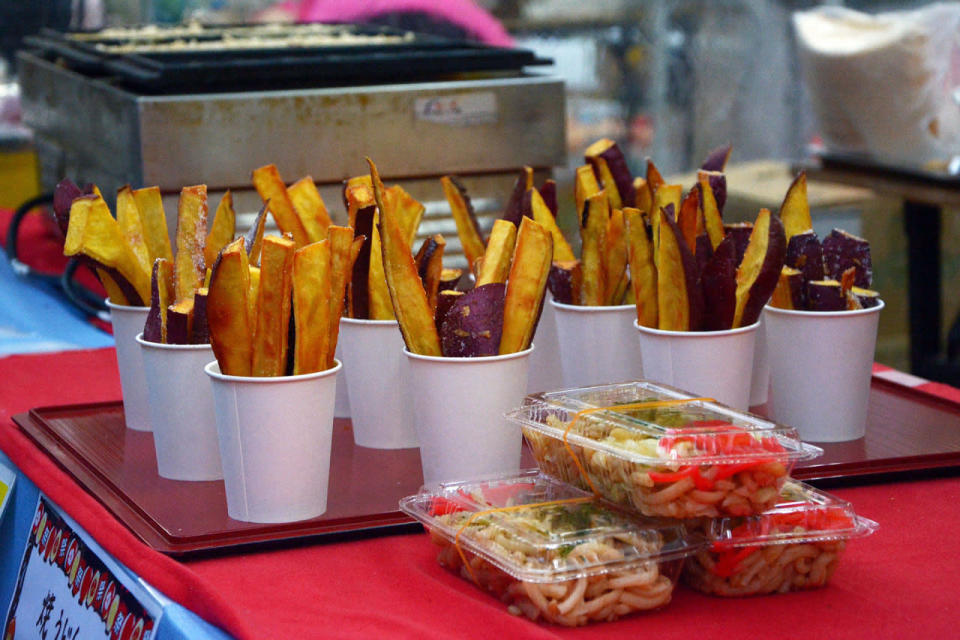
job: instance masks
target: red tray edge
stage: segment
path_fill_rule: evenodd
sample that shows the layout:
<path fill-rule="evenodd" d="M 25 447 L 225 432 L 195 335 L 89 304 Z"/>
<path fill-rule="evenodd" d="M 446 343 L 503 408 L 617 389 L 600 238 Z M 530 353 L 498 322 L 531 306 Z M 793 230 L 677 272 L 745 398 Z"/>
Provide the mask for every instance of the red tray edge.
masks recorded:
<path fill-rule="evenodd" d="M 123 405 L 119 401 L 40 407 L 12 416 L 14 422 L 38 447 L 140 540 L 155 550 L 169 555 L 181 557 L 193 554 L 245 547 L 259 543 L 278 543 L 354 533 L 388 535 L 413 523 L 410 517 L 399 511 L 367 514 L 317 522 L 309 520 L 298 523 L 283 523 L 284 531 L 278 535 L 276 528 L 281 525 L 265 525 L 242 530 L 225 536 L 212 534 L 180 538 L 168 535 L 160 523 L 147 515 L 93 465 L 86 462 L 70 450 L 69 444 L 44 425 L 42 418 L 43 412 L 65 412 L 89 410 L 111 410 Z M 77 470 L 64 462 L 64 458 L 87 472 L 87 480 L 78 476 Z M 118 501 L 114 506 L 102 498 L 102 492 L 110 493 Z M 140 527 L 131 526 L 129 519 L 139 521 Z M 123 506 L 118 514 L 117 504 Z"/>

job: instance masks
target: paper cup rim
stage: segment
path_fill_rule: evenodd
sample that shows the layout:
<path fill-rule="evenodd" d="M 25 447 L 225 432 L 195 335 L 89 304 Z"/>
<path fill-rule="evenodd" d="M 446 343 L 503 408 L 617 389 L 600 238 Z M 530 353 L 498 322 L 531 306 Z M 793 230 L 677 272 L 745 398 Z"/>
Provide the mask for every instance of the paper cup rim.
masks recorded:
<path fill-rule="evenodd" d="M 636 304 L 608 305 L 593 306 L 583 305 L 575 305 L 558 302 L 553 299 L 548 300 L 555 308 L 560 310 L 581 313 L 590 313 L 613 312 L 622 311 L 636 308 Z"/>
<path fill-rule="evenodd" d="M 122 305 L 111 302 L 109 299 L 105 299 L 104 301 L 109 310 L 113 310 L 115 309 L 120 311 L 141 312 L 150 310 L 150 306 L 144 305 Z"/>
<path fill-rule="evenodd" d="M 839 317 L 850 317 L 866 315 L 879 312 L 885 307 L 885 303 L 882 299 L 878 299 L 878 304 L 873 307 L 862 309 L 834 311 L 817 311 L 790 309 L 785 309 L 768 305 L 764 306 L 764 312 L 769 312 L 777 315 L 801 317 L 818 317 L 822 318 Z"/>
<path fill-rule="evenodd" d="M 532 343 L 531 346 L 524 350 L 508 354 L 502 354 L 494 356 L 460 357 L 432 356 L 412 353 L 405 346 L 402 352 L 409 358 L 415 360 L 452 364 L 457 364 L 473 362 L 480 363 L 486 363 L 512 360 L 527 356 L 534 351 L 534 346 Z"/>
<path fill-rule="evenodd" d="M 134 336 L 136 340 L 142 347 L 166 351 L 180 351 L 189 352 L 213 349 L 209 343 L 201 344 L 180 344 L 158 343 L 143 339 L 143 331 Z"/>
<path fill-rule="evenodd" d="M 647 327 L 639 325 L 639 321 L 635 319 L 632 324 L 639 332 L 657 336 L 664 336 L 693 339 L 703 337 L 719 337 L 737 335 L 754 331 L 759 327 L 760 323 L 759 319 L 753 324 L 732 329 L 713 331 L 682 331 L 664 330 Z"/>
<path fill-rule="evenodd" d="M 224 382 L 263 384 L 278 384 L 298 382 L 326 377 L 336 374 L 342 367 L 342 363 L 335 358 L 335 365 L 325 370 L 305 374 L 278 376 L 236 376 L 224 374 L 219 371 L 219 364 L 216 359 L 204 365 L 204 372 L 212 379 Z"/>
<path fill-rule="evenodd" d="M 360 326 L 398 326 L 398 320 L 394 319 L 363 319 L 357 318 L 341 317 L 339 322 L 346 322 L 344 323 Z"/>

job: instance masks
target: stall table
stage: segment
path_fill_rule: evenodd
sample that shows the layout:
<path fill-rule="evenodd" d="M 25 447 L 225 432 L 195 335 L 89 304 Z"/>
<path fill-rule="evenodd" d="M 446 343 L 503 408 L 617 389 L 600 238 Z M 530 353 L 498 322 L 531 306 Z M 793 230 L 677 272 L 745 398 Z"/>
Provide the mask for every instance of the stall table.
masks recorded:
<path fill-rule="evenodd" d="M 812 638 L 954 637 L 960 620 L 955 587 L 960 570 L 960 549 L 952 535 L 960 524 L 960 479 L 947 469 L 914 477 L 901 475 L 881 482 L 833 488 L 834 493 L 852 502 L 859 513 L 880 522 L 880 531 L 868 538 L 851 542 L 830 584 L 821 590 L 743 599 L 707 598 L 680 585 L 667 608 L 614 622 L 573 629 L 537 624 L 509 615 L 501 603 L 436 564 L 434 548 L 424 534 L 389 535 L 264 546 L 179 561 L 149 549 L 27 438 L 10 418 L 33 407 L 119 400 L 120 390 L 112 348 L 2 358 L 0 366 L 0 447 L 22 475 L 15 491 L 36 486 L 98 541 L 106 552 L 153 587 L 208 622 L 236 638 L 427 637 L 583 637 L 732 638 L 745 637 Z M 196 633 L 170 637 L 217 637 L 218 631 L 195 624 Z M 960 392 L 944 385 L 932 385 L 931 390 L 960 400 Z M 10 574 L 10 553 L 0 554 L 0 577 Z M 6 607 L 12 585 L 2 584 L 0 594 Z M 12 528 L 9 512 L 0 533 Z"/>

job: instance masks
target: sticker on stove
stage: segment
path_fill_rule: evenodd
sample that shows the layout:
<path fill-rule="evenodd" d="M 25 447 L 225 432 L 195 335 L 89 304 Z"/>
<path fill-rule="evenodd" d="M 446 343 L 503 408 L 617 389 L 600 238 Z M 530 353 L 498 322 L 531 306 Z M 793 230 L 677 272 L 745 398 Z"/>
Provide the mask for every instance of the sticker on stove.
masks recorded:
<path fill-rule="evenodd" d="M 465 126 L 492 123 L 497 121 L 498 117 L 497 96 L 492 92 L 478 92 L 435 96 L 427 98 L 418 98 L 415 102 L 415 119 L 448 125 Z"/>

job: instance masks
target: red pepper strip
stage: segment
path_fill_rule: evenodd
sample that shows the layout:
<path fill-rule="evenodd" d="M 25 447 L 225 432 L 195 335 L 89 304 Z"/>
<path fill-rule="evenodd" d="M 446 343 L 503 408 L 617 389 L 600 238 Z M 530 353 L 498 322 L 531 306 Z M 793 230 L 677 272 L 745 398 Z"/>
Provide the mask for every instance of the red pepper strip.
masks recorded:
<path fill-rule="evenodd" d="M 690 477 L 694 473 L 698 471 L 699 467 L 693 465 L 684 467 L 675 472 L 649 472 L 648 474 L 651 480 L 655 483 L 671 483 L 676 482 L 686 477 Z"/>
<path fill-rule="evenodd" d="M 712 568 L 711 572 L 721 578 L 727 578 L 733 575 L 739 568 L 742 562 L 760 549 L 760 547 L 752 546 L 754 547 L 745 547 L 739 550 L 733 550 L 725 552 L 719 555 L 716 562 Z"/>
<path fill-rule="evenodd" d="M 443 497 L 437 496 L 432 499 L 430 509 L 430 515 L 434 516 L 445 515 L 467 510 L 463 506 L 458 503 Z"/>
<path fill-rule="evenodd" d="M 766 461 L 753 461 L 745 463 L 722 465 L 717 465 L 717 471 L 714 476 L 714 480 L 720 480 L 728 478 L 736 474 L 758 466 Z"/>
<path fill-rule="evenodd" d="M 706 476 L 701 472 L 700 467 L 695 467 L 696 471 L 692 475 L 696 489 L 703 491 L 710 491 L 714 489 L 716 477 L 711 478 Z"/>

